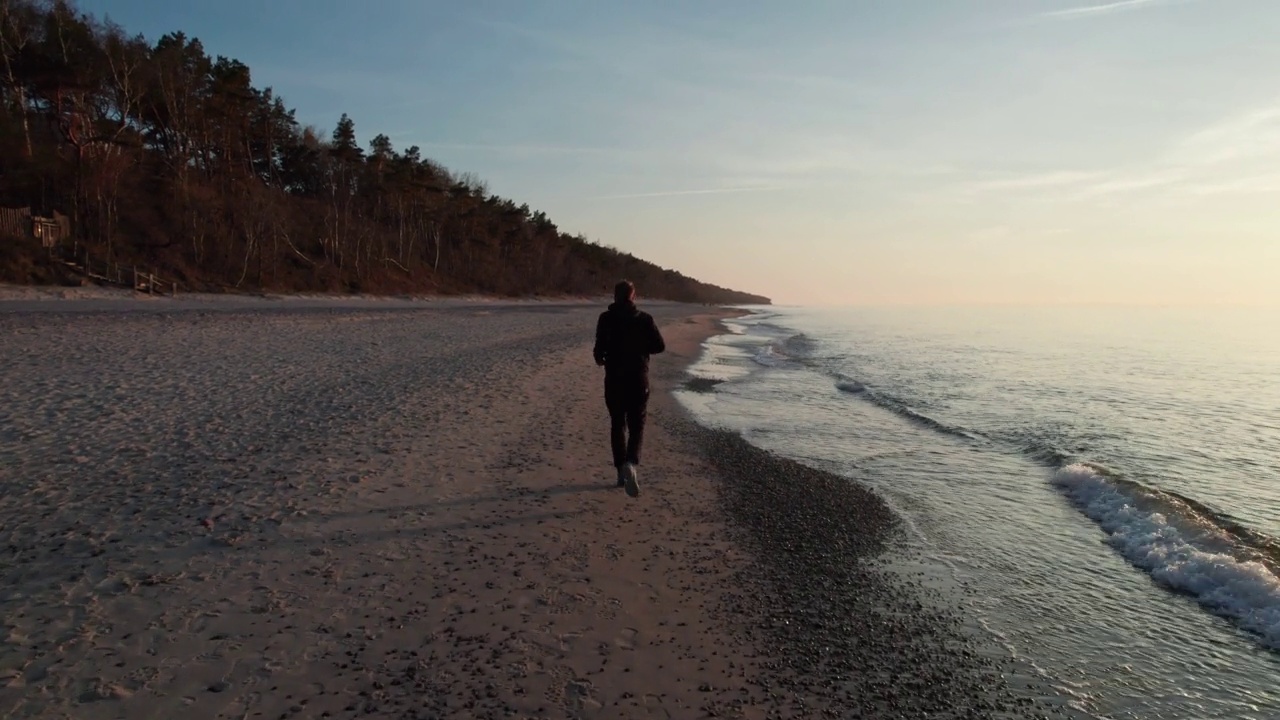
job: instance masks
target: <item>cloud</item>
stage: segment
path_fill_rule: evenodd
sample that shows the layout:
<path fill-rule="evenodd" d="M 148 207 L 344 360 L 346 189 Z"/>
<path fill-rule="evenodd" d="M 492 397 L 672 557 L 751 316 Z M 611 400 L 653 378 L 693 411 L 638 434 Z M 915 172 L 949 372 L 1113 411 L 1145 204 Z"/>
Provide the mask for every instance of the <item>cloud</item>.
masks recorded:
<path fill-rule="evenodd" d="M 580 146 L 571 146 L 536 144 L 493 144 L 471 143 L 433 142 L 420 143 L 422 149 L 464 150 L 490 153 L 526 155 L 535 154 L 571 155 L 584 154 L 624 154 L 628 151 L 611 148 Z"/>
<path fill-rule="evenodd" d="M 834 92 L 859 96 L 869 96 L 881 89 L 864 81 L 856 81 L 836 75 L 812 73 L 793 73 L 781 72 L 775 69 L 747 75 L 746 79 L 754 82 L 788 86 L 828 94 Z"/>
<path fill-rule="evenodd" d="M 1082 198 L 1114 195 L 1155 188 L 1169 187 L 1181 184 L 1187 179 L 1186 173 L 1178 168 L 1138 171 L 1122 171 L 1114 173 L 1097 182 L 1087 184 L 1081 188 L 1077 198 Z"/>
<path fill-rule="evenodd" d="M 1280 104 L 1258 106 L 1230 115 L 1172 140 L 1165 151 L 1145 162 L 1100 169 L 1064 169 L 1025 173 L 1008 172 L 999 174 L 983 173 L 956 188 L 962 195 L 1013 194 L 1062 201 L 1094 200 L 1154 191 L 1166 196 L 1194 197 L 1274 193 L 1280 183 L 1280 175 L 1273 170 L 1280 157 Z"/>
<path fill-rule="evenodd" d="M 1166 4 L 1177 0 L 1119 0 L 1114 2 L 1084 6 L 1042 13 L 1039 17 L 1067 19 L 1099 16 L 1138 8 L 1144 6 L 1152 6 Z"/>
<path fill-rule="evenodd" d="M 1256 158 L 1280 153 L 1280 104 L 1248 111 L 1222 120 L 1187 136 L 1176 147 L 1173 154 L 1174 158 L 1184 163 L 1207 165 L 1243 159 Z"/>
<path fill-rule="evenodd" d="M 1181 168 L 1162 166 L 1149 167 L 1126 167 L 1095 171 L 1065 170 L 1010 176 L 970 183 L 962 187 L 962 192 L 969 195 L 996 193 L 1009 194 L 1022 193 L 1062 201 L 1075 201 L 1099 199 L 1157 188 L 1175 187 L 1188 179 L 1186 172 Z"/>
<path fill-rule="evenodd" d="M 1193 184 L 1186 189 L 1188 193 L 1195 196 L 1239 195 L 1273 194 L 1280 193 L 1280 174 L 1264 174 L 1245 177 L 1228 179 L 1217 182 L 1206 182 Z"/>
<path fill-rule="evenodd" d="M 628 22 L 597 27 L 594 32 L 572 34 L 562 29 L 547 29 L 488 18 L 476 18 L 475 22 L 495 34 L 527 43 L 552 57 L 566 62 L 565 68 L 608 73 L 636 81 L 665 86 L 695 86 L 691 79 L 716 67 L 723 69 L 736 68 L 753 57 L 747 51 L 719 46 L 706 37 L 684 34 L 669 27 L 663 28 L 645 24 L 633 18 Z"/>
<path fill-rule="evenodd" d="M 750 127 L 739 133 L 722 133 L 709 145 L 694 149 L 693 153 L 705 159 L 704 164 L 735 185 L 745 185 L 743 178 L 760 179 L 762 184 L 790 183 L 799 180 L 811 182 L 822 180 L 833 181 L 866 174 L 886 175 L 906 173 L 902 159 L 869 139 L 848 131 L 832 132 L 784 130 L 766 127 Z"/>
<path fill-rule="evenodd" d="M 1094 180 L 1101 180 L 1107 177 L 1107 173 L 1099 171 L 1055 171 L 1012 176 L 976 182 L 969 186 L 970 191 L 1005 191 L 1030 190 L 1052 188 L 1077 187 Z"/>
<path fill-rule="evenodd" d="M 597 196 L 588 199 L 597 200 L 610 200 L 654 198 L 699 195 L 757 192 L 782 189 L 778 186 L 758 187 L 740 187 L 682 190 L 676 190 Z"/>

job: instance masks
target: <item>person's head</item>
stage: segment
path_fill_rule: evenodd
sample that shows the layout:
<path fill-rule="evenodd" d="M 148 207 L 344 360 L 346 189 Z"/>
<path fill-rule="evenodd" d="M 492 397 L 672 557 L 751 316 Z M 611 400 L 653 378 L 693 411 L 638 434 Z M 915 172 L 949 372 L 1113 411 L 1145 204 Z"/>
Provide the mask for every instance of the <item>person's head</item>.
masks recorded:
<path fill-rule="evenodd" d="M 635 296 L 635 287 L 633 283 L 627 280 L 621 280 L 615 285 L 614 292 L 614 298 L 616 303 L 627 303 L 634 302 Z"/>

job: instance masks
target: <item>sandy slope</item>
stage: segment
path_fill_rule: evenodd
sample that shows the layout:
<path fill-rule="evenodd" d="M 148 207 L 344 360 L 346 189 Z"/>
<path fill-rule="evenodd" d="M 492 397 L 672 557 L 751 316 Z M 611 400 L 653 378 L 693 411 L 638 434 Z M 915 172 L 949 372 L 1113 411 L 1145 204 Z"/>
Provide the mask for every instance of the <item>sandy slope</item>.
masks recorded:
<path fill-rule="evenodd" d="M 666 394 L 656 395 L 641 497 L 634 501 L 613 487 L 599 380 L 587 348 L 595 309 L 568 305 L 486 306 L 460 304 L 432 309 L 195 310 L 136 313 L 0 312 L 0 588 L 0 716 L 101 718 L 326 717 L 701 717 L 711 707 L 721 716 L 763 717 L 767 696 L 748 684 L 756 669 L 716 602 L 730 574 L 745 561 L 724 538 L 705 464 L 662 421 L 678 411 Z M 673 352 L 656 363 L 661 383 L 671 384 L 713 326 L 703 309 L 655 306 Z"/>

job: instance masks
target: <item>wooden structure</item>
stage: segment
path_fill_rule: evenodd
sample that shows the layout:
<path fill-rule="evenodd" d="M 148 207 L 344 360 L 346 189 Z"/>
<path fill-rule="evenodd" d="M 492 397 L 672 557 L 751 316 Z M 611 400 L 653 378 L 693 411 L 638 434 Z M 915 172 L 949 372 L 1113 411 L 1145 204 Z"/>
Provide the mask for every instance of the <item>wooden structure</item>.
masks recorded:
<path fill-rule="evenodd" d="M 70 269 L 100 283 L 112 284 L 131 288 L 135 291 L 176 296 L 178 291 L 178 282 L 157 277 L 152 271 L 141 270 L 136 266 L 125 266 L 117 262 L 101 261 L 92 257 L 86 249 L 72 255 L 65 256 L 60 261 Z"/>
<path fill-rule="evenodd" d="M 40 241 L 44 248 L 53 248 L 63 240 L 71 237 L 70 219 L 55 210 L 52 217 L 43 217 L 31 214 L 31 208 L 0 208 L 0 236 L 19 238 L 34 238 Z"/>
<path fill-rule="evenodd" d="M 153 272 L 133 266 L 126 266 L 111 260 L 99 260 L 91 256 L 87 249 L 75 242 L 69 218 L 55 210 L 50 218 L 33 215 L 30 208 L 0 208 L 0 238 L 37 239 L 49 252 L 49 257 L 68 269 L 95 282 L 129 287 L 136 291 L 151 294 L 177 294 L 179 283 L 157 277 Z"/>

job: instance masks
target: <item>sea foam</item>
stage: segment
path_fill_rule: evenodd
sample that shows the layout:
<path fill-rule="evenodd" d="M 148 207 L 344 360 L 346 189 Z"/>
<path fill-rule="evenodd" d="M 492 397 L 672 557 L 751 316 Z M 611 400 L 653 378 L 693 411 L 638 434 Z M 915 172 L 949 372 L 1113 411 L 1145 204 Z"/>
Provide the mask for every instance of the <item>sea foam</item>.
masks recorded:
<path fill-rule="evenodd" d="M 1258 635 L 1264 646 L 1280 651 L 1280 580 L 1269 566 L 1258 560 L 1248 559 L 1249 553 L 1230 532 L 1183 501 L 1154 489 L 1110 476 L 1104 470 L 1085 464 L 1071 464 L 1057 471 L 1052 479 L 1082 511 L 1108 534 L 1107 542 L 1131 564 L 1148 572 L 1157 582 L 1195 598 L 1200 605 Z"/>

